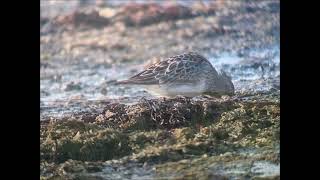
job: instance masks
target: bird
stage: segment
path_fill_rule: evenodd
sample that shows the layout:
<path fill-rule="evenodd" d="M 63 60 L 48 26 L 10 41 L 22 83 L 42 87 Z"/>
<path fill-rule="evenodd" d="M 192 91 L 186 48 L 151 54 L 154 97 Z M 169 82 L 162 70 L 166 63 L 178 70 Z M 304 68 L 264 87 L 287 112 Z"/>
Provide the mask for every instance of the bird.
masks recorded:
<path fill-rule="evenodd" d="M 193 97 L 203 95 L 217 96 L 226 95 L 234 95 L 234 86 L 231 77 L 221 70 L 217 71 L 205 57 L 196 52 L 187 52 L 182 54 L 176 55 L 162 60 L 150 65 L 140 72 L 126 80 L 119 81 L 115 84 L 122 85 L 137 85 L 141 86 L 151 94 L 151 95 L 159 97 L 173 97 L 178 96 Z"/>

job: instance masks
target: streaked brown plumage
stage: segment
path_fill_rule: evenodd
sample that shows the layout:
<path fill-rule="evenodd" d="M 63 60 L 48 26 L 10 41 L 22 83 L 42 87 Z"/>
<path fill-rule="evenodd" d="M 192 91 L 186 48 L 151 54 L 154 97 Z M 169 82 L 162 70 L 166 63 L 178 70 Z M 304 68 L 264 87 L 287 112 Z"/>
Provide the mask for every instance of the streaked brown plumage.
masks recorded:
<path fill-rule="evenodd" d="M 159 96 L 174 96 L 178 95 L 189 96 L 191 97 L 203 94 L 234 94 L 234 87 L 230 77 L 225 74 L 224 72 L 218 73 L 207 59 L 195 52 L 190 52 L 170 57 L 164 60 L 151 65 L 139 73 L 126 80 L 117 82 L 120 84 L 143 85 L 152 94 Z"/>

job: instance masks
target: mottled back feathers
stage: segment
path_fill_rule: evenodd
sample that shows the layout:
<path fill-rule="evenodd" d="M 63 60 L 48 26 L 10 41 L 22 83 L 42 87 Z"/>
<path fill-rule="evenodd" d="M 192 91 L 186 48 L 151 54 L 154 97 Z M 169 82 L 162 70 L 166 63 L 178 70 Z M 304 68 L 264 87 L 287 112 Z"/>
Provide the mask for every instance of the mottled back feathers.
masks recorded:
<path fill-rule="evenodd" d="M 164 85 L 177 84 L 196 83 L 201 80 L 202 76 L 207 74 L 208 75 L 213 73 L 217 73 L 206 58 L 198 54 L 193 52 L 183 54 L 170 57 L 162 61 L 156 63 L 150 66 L 138 74 L 132 77 L 125 81 L 119 83 L 132 84 L 155 85 L 157 84 L 161 86 L 161 85 L 166 84 Z"/>

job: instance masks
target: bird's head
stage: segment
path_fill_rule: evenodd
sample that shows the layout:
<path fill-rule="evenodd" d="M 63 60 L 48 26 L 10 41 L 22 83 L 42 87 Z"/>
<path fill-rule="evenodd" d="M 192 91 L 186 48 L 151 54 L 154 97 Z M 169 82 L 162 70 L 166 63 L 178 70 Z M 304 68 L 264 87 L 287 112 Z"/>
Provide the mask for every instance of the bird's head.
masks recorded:
<path fill-rule="evenodd" d="M 217 76 L 211 78 L 209 83 L 207 84 L 209 85 L 206 92 L 204 94 L 210 95 L 213 96 L 230 95 L 234 95 L 235 90 L 234 87 L 231 77 L 227 75 L 224 71 L 221 70 L 221 71 L 217 73 Z"/>

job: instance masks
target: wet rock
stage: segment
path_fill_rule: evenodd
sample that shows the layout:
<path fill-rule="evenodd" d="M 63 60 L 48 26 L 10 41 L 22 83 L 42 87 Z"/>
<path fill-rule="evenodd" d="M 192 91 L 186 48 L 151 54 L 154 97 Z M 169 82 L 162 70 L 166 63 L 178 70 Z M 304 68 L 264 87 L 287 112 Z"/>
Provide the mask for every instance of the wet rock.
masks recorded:
<path fill-rule="evenodd" d="M 56 24 L 61 25 L 69 25 L 77 27 L 81 26 L 85 26 L 97 28 L 101 28 L 108 25 L 109 24 L 109 20 L 106 18 L 99 15 L 99 12 L 93 10 L 88 12 L 76 11 L 71 14 L 67 15 L 61 15 L 55 18 L 54 21 Z"/>
<path fill-rule="evenodd" d="M 79 163 L 77 163 L 77 161 L 70 160 L 68 161 L 63 164 L 62 165 L 60 169 L 60 172 L 61 170 L 63 174 L 70 173 L 77 173 L 84 172 L 85 170 L 85 166 L 84 168 L 83 164 Z"/>
<path fill-rule="evenodd" d="M 59 170 L 62 171 L 63 174 L 74 173 L 86 173 L 84 172 L 90 173 L 102 171 L 103 166 L 102 166 L 103 164 L 98 162 L 92 163 L 94 162 L 84 162 L 73 160 L 69 160 L 61 164 Z"/>
<path fill-rule="evenodd" d="M 142 25 L 148 25 L 154 23 L 156 23 L 162 21 L 172 20 L 180 18 L 185 18 L 192 17 L 192 12 L 190 8 L 184 6 L 178 5 L 170 5 L 162 6 L 158 4 L 154 3 L 146 4 L 136 4 L 132 3 L 127 5 L 121 9 L 119 13 L 116 16 L 116 20 L 125 22 L 125 24 L 129 26 Z"/>
<path fill-rule="evenodd" d="M 97 162 L 85 162 L 73 160 L 68 160 L 63 163 L 56 165 L 50 163 L 44 162 L 41 163 L 40 169 L 42 169 L 46 171 L 50 171 L 52 173 L 45 174 L 41 173 L 42 177 L 42 178 L 39 179 L 51 179 L 49 180 L 58 179 L 82 179 L 99 180 L 104 179 L 98 176 L 92 175 L 91 176 L 92 173 L 101 172 L 103 168 L 103 163 Z M 45 171 L 40 171 L 43 172 Z"/>
<path fill-rule="evenodd" d="M 49 20 L 41 26 L 40 27 L 40 35 L 46 36 L 45 35 L 55 34 L 63 31 L 67 29 L 66 28 L 62 26 L 60 26 L 60 24 L 55 23 L 54 19 L 50 18 L 51 19 L 47 19 Z"/>
<path fill-rule="evenodd" d="M 46 96 L 50 95 L 50 93 L 46 91 L 42 90 L 41 89 L 40 95 L 42 96 Z"/>
<path fill-rule="evenodd" d="M 68 91 L 81 90 L 81 86 L 80 83 L 76 83 L 72 81 L 72 82 L 69 83 L 65 85 L 66 86 L 62 89 L 65 91 Z"/>
<path fill-rule="evenodd" d="M 169 162 L 156 166 L 156 172 L 159 177 L 163 176 L 164 174 L 171 175 L 172 179 L 189 179 L 187 178 L 196 179 L 201 179 L 199 178 L 208 179 L 214 178 L 223 179 L 248 179 L 279 179 L 280 170 L 279 166 L 272 166 L 273 169 L 263 167 L 258 170 L 262 173 L 259 175 L 252 173 L 252 165 L 255 160 L 254 156 L 249 157 L 244 155 L 236 154 L 229 156 L 221 156 L 201 157 L 188 161 L 183 160 L 175 162 Z"/>
<path fill-rule="evenodd" d="M 164 6 L 163 11 L 163 15 L 168 19 L 172 18 L 173 19 L 183 18 L 187 18 L 191 16 L 192 16 L 192 14 L 190 8 L 184 6 L 178 5 L 166 5 L 168 6 Z"/>

